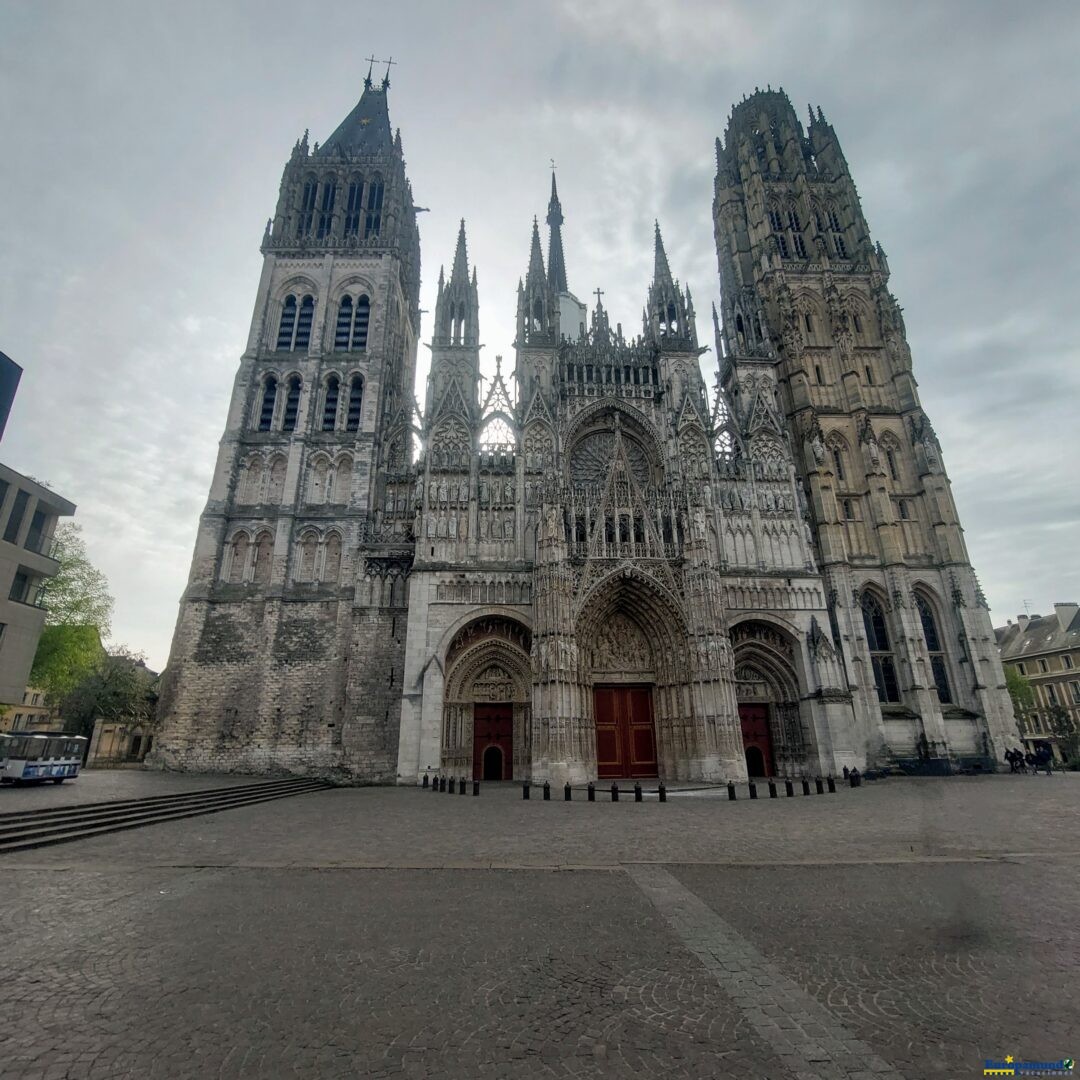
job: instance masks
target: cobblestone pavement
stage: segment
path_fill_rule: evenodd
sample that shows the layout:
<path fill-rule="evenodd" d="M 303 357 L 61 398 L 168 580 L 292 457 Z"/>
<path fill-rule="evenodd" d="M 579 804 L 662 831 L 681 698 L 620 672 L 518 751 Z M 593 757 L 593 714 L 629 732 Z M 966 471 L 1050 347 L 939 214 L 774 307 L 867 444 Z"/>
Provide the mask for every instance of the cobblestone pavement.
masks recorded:
<path fill-rule="evenodd" d="M 1080 963 L 1080 782 L 1075 778 L 889 781 L 828 796 L 751 803 L 682 798 L 665 804 L 522 802 L 518 788 L 486 788 L 481 798 L 386 788 L 335 790 L 6 857 L 0 863 L 7 916 L 0 929 L 6 973 L 0 984 L 0 1076 L 21 1078 L 204 1077 L 746 1077 L 786 1080 L 981 1076 L 983 1057 L 1011 1052 L 1044 1058 L 1075 1055 L 1080 1045 L 1080 1009 L 1068 978 Z"/>

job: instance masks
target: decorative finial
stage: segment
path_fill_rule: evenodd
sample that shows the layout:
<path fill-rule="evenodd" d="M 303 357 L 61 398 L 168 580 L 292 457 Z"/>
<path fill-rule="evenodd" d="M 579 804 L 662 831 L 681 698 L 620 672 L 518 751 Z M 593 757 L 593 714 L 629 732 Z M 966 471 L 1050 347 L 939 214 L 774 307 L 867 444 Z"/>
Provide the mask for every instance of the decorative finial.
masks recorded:
<path fill-rule="evenodd" d="M 382 88 L 384 91 L 388 89 L 390 85 L 390 68 L 395 62 L 391 57 L 386 61 L 387 65 L 387 69 L 382 81 Z"/>
<path fill-rule="evenodd" d="M 369 70 L 364 80 L 364 86 L 365 90 L 370 90 L 372 87 L 372 76 L 373 64 L 377 61 L 373 54 L 371 57 L 367 58 L 369 62 Z"/>

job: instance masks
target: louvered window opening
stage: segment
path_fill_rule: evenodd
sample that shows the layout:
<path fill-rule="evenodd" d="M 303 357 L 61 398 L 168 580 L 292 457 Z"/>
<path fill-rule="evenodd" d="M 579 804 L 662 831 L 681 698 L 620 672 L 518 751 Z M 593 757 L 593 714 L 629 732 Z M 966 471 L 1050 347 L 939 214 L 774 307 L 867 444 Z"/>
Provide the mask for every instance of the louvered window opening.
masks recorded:
<path fill-rule="evenodd" d="M 354 376 L 350 385 L 346 430 L 350 432 L 355 432 L 359 430 L 361 418 L 363 399 L 363 380 L 361 376 Z"/>
<path fill-rule="evenodd" d="M 299 377 L 294 376 L 289 380 L 284 412 L 282 427 L 284 431 L 292 431 L 296 429 L 299 407 L 301 384 Z"/>
<path fill-rule="evenodd" d="M 339 381 L 336 376 L 332 376 L 327 381 L 322 422 L 322 431 L 331 431 L 335 430 L 339 396 Z"/>

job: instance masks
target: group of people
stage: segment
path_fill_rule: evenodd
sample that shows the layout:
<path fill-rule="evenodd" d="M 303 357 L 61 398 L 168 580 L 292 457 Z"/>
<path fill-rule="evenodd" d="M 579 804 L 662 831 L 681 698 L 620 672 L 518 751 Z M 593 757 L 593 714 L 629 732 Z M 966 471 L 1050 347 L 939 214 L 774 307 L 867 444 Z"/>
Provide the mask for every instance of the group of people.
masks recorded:
<path fill-rule="evenodd" d="M 1034 774 L 1043 769 L 1047 775 L 1052 775 L 1053 755 L 1049 748 L 1045 746 L 1039 746 L 1034 752 L 1030 750 L 1026 752 L 1019 749 L 1005 751 L 1004 757 L 1009 766 L 1012 773 L 1030 773 Z"/>

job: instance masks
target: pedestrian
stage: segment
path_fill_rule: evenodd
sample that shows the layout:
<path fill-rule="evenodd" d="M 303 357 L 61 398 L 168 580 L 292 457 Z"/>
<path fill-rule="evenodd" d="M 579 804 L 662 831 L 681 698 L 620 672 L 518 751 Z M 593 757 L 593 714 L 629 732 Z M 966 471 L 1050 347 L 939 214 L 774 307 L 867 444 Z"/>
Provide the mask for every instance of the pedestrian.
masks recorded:
<path fill-rule="evenodd" d="M 1004 758 L 1007 764 L 1009 765 L 1011 773 L 1017 773 L 1017 766 L 1013 750 L 1010 748 L 1005 751 Z"/>
<path fill-rule="evenodd" d="M 1024 758 L 1026 766 L 1025 772 L 1029 770 L 1033 775 L 1037 774 L 1038 760 L 1033 752 L 1029 751 L 1025 754 Z"/>
<path fill-rule="evenodd" d="M 1037 758 L 1039 766 L 1045 769 L 1046 775 L 1052 776 L 1052 767 L 1053 755 L 1049 747 L 1040 745 Z"/>

